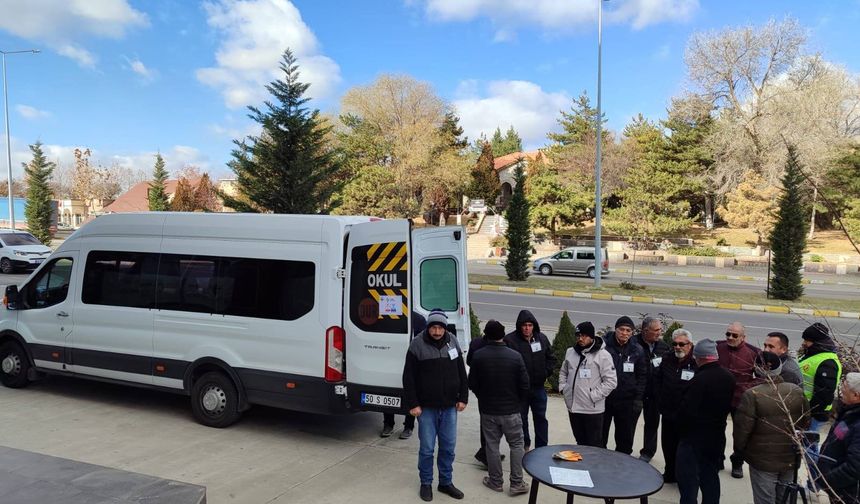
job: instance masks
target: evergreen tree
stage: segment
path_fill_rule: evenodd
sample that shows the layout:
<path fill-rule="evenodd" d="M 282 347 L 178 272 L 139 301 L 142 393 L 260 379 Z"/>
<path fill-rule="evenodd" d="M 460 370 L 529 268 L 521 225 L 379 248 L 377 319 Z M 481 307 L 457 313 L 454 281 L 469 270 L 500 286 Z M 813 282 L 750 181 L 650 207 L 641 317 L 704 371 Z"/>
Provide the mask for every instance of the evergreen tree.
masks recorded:
<path fill-rule="evenodd" d="M 463 128 L 459 124 L 459 117 L 452 111 L 447 111 L 445 115 L 442 125 L 440 129 L 440 133 L 443 139 L 444 145 L 454 148 L 458 151 L 462 151 L 469 146 L 468 138 L 463 136 L 464 132 Z"/>
<path fill-rule="evenodd" d="M 525 196 L 526 177 L 521 163 L 518 163 L 515 172 L 515 186 L 511 200 L 505 214 L 508 224 L 505 236 L 508 243 L 508 254 L 505 266 L 508 279 L 514 281 L 525 281 L 529 274 L 530 251 L 531 251 L 529 219 L 529 204 Z"/>
<path fill-rule="evenodd" d="M 194 204 L 194 210 L 196 211 L 213 212 L 217 210 L 218 203 L 217 196 L 217 192 L 208 174 L 204 173 L 201 177 L 193 194 Z"/>
<path fill-rule="evenodd" d="M 472 307 L 470 303 L 470 309 L 469 307 L 470 315 L 470 321 L 471 339 L 476 339 L 482 337 L 482 331 L 479 320 Z"/>
<path fill-rule="evenodd" d="M 581 191 L 563 181 L 556 168 L 540 160 L 531 164 L 527 195 L 530 209 L 530 220 L 533 225 L 548 229 L 552 238 L 556 238 L 559 226 L 580 226 L 591 217 L 590 210 L 593 203 L 591 194 Z"/>
<path fill-rule="evenodd" d="M 42 143 L 38 141 L 30 146 L 33 157 L 29 164 L 23 164 L 27 181 L 27 199 L 25 209 L 25 215 L 29 231 L 35 237 L 43 244 L 50 245 L 52 238 L 51 228 L 52 214 L 52 194 L 49 184 L 55 165 L 47 160 L 42 150 Z"/>
<path fill-rule="evenodd" d="M 556 359 L 556 364 L 551 376 L 548 378 L 553 391 L 557 392 L 559 390 L 558 383 L 560 366 L 564 361 L 567 350 L 572 347 L 576 343 L 574 326 L 565 309 L 560 320 L 557 333 L 552 343 L 552 352 Z"/>
<path fill-rule="evenodd" d="M 502 135 L 500 128 L 497 128 L 493 135 L 491 142 L 494 157 L 498 157 L 522 151 L 522 141 L 518 133 L 514 130 L 513 126 L 510 126 L 505 135 Z"/>
<path fill-rule="evenodd" d="M 546 136 L 552 141 L 563 146 L 570 145 L 580 145 L 585 144 L 592 138 L 596 137 L 596 126 L 595 119 L 597 115 L 597 109 L 591 106 L 587 93 L 584 91 L 578 98 L 574 99 L 570 112 L 565 111 L 561 111 L 561 118 L 557 120 L 563 131 L 560 133 L 550 133 Z M 606 123 L 606 119 L 602 118 L 603 122 Z"/>
<path fill-rule="evenodd" d="M 194 189 L 189 180 L 185 177 L 181 177 L 178 182 L 170 206 L 171 211 L 184 212 L 192 212 L 196 210 L 196 207 L 194 195 Z"/>
<path fill-rule="evenodd" d="M 493 205 L 500 191 L 500 185 L 498 174 L 494 168 L 494 156 L 492 152 L 492 148 L 489 143 L 485 143 L 483 147 L 482 152 L 472 170 L 471 182 L 469 187 L 467 196 L 472 199 L 484 199 L 488 205 Z"/>
<path fill-rule="evenodd" d="M 327 146 L 327 139 L 332 127 L 324 125 L 318 110 L 309 111 L 305 106 L 309 98 L 303 97 L 310 84 L 299 82 L 299 72 L 294 55 L 287 48 L 279 66 L 284 75 L 283 79 L 271 82 L 266 88 L 275 100 L 265 102 L 265 111 L 251 106 L 249 117 L 262 126 L 262 134 L 233 141 L 237 147 L 232 153 L 233 159 L 227 164 L 236 173 L 238 197 L 221 194 L 224 204 L 239 211 L 308 214 L 327 212 L 332 194 L 340 188 L 332 182 L 340 169 L 340 159 L 335 151 Z"/>
<path fill-rule="evenodd" d="M 165 189 L 165 183 L 169 175 L 165 168 L 165 164 L 162 156 L 158 152 L 153 172 L 152 181 L 149 185 L 148 198 L 149 211 L 165 211 L 169 209 L 170 204 Z"/>
<path fill-rule="evenodd" d="M 770 235 L 770 243 L 773 255 L 772 271 L 773 275 L 770 286 L 770 294 L 777 299 L 796 300 L 803 294 L 802 275 L 799 271 L 803 264 L 802 255 L 806 247 L 806 238 L 808 230 L 808 214 L 801 190 L 804 179 L 795 147 L 789 144 L 785 171 L 782 181 L 783 189 L 778 202 L 777 221 Z"/>
<path fill-rule="evenodd" d="M 495 157 L 499 157 L 508 153 L 509 152 L 504 152 L 505 145 L 503 136 L 499 127 L 498 126 L 493 135 L 490 143 L 491 143 L 493 155 Z"/>

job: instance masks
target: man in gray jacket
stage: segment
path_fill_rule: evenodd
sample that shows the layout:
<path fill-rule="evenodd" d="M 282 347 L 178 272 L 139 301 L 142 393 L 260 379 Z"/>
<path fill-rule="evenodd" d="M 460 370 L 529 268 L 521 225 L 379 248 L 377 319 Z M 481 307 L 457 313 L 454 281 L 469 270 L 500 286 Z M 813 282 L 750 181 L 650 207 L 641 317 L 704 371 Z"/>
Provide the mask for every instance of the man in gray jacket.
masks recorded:
<path fill-rule="evenodd" d="M 788 354 L 789 344 L 787 336 L 783 333 L 779 332 L 770 332 L 767 336 L 763 346 L 763 350 L 776 354 L 780 359 L 782 363 L 782 370 L 780 375 L 783 381 L 787 383 L 791 383 L 801 387 L 803 386 L 803 380 L 801 371 L 798 364 L 794 358 Z"/>

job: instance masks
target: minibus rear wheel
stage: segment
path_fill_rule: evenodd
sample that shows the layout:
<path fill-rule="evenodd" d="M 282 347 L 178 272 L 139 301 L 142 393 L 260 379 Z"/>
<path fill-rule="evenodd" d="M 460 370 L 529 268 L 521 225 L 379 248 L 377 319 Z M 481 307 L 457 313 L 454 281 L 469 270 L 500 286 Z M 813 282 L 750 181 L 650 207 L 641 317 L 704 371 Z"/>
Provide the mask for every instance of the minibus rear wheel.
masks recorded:
<path fill-rule="evenodd" d="M 224 428 L 236 422 L 240 417 L 238 393 L 236 387 L 230 378 L 222 372 L 211 371 L 204 374 L 193 383 L 191 391 L 192 411 L 196 420 L 203 425 L 218 428 Z"/>

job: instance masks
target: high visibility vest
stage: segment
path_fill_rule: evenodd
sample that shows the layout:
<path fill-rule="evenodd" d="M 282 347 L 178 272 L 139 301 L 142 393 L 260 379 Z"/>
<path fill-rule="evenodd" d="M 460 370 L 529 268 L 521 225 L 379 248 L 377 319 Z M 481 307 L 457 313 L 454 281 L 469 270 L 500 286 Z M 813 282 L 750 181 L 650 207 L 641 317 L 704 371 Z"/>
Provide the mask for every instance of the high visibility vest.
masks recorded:
<path fill-rule="evenodd" d="M 805 397 L 808 401 L 812 400 L 814 388 L 814 381 L 818 368 L 822 362 L 832 359 L 836 362 L 837 368 L 837 373 L 836 382 L 839 383 L 841 379 L 842 366 L 837 354 L 832 352 L 822 352 L 807 358 L 804 358 L 798 362 L 803 378 L 803 389 Z M 825 408 L 826 412 L 832 409 L 832 402 Z"/>

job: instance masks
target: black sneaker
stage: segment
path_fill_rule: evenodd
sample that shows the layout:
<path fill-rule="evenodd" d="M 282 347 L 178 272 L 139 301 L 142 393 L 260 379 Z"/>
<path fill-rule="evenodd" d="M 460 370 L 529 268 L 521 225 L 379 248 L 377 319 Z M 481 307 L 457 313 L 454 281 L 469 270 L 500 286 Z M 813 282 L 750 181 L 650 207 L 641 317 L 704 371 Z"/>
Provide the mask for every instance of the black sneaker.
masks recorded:
<path fill-rule="evenodd" d="M 732 467 L 731 474 L 732 477 L 738 479 L 742 479 L 743 477 L 743 470 L 742 465 L 736 465 Z"/>
<path fill-rule="evenodd" d="M 437 486 L 437 490 L 440 492 L 448 495 L 455 499 L 463 499 L 464 493 L 458 489 L 452 484 L 443 486 L 441 485 Z"/>
<path fill-rule="evenodd" d="M 390 437 L 392 434 L 394 429 L 393 426 L 391 426 L 385 425 L 380 433 L 380 437 L 385 438 Z"/>
<path fill-rule="evenodd" d="M 432 487 L 431 485 L 421 485 L 420 488 L 419 494 L 422 500 L 427 501 L 432 501 L 433 498 Z"/>
<path fill-rule="evenodd" d="M 399 438 L 399 439 L 403 440 L 408 439 L 412 436 L 413 432 L 413 429 L 409 428 L 404 428 L 402 432 L 400 433 Z"/>

